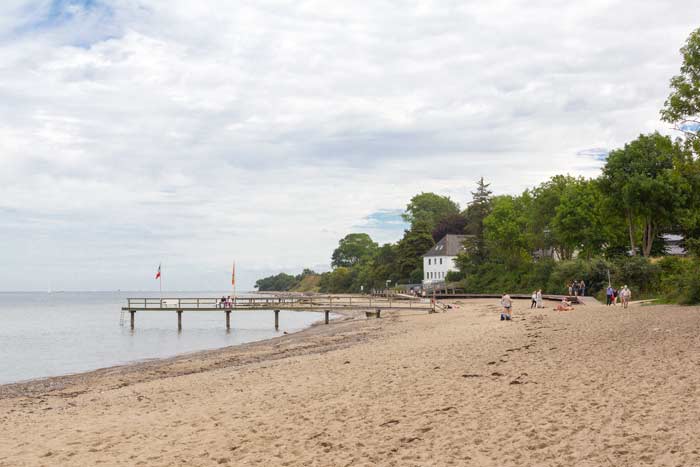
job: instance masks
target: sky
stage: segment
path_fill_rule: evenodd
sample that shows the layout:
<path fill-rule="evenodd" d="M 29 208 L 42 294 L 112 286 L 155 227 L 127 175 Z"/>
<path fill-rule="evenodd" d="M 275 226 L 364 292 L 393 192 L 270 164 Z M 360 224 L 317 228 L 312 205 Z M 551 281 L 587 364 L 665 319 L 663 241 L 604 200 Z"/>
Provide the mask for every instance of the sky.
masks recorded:
<path fill-rule="evenodd" d="M 668 81 L 680 68 L 679 49 L 700 20 L 696 0 L 437 1 L 357 0 L 350 2 L 291 1 L 79 0 L 1 0 L 0 15 L 0 290 L 158 290 L 155 271 L 162 262 L 164 290 L 224 290 L 230 287 L 231 263 L 236 260 L 238 290 L 250 290 L 257 278 L 283 271 L 298 273 L 305 267 L 328 271 L 331 253 L 344 234 L 367 231 L 378 243 L 397 241 L 405 228 L 399 216 L 413 194 L 432 191 L 466 205 L 477 180 L 483 175 L 496 194 L 516 194 L 557 174 L 596 177 L 607 153 L 644 132 L 672 132 L 658 114 L 669 92 Z"/>

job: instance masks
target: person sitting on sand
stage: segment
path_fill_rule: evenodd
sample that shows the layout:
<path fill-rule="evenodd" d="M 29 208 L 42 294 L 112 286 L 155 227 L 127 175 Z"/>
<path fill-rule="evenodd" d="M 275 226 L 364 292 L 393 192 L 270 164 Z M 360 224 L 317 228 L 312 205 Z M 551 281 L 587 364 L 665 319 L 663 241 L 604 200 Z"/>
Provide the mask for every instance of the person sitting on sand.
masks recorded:
<path fill-rule="evenodd" d="M 500 317 L 501 321 L 506 320 L 512 320 L 512 301 L 510 296 L 506 293 L 503 293 L 501 300 L 501 304 L 503 308 L 503 312 L 502 312 Z"/>
<path fill-rule="evenodd" d="M 572 303 L 565 298 L 563 299 L 562 299 L 561 303 L 557 305 L 556 310 L 559 311 L 569 311 L 573 310 Z"/>

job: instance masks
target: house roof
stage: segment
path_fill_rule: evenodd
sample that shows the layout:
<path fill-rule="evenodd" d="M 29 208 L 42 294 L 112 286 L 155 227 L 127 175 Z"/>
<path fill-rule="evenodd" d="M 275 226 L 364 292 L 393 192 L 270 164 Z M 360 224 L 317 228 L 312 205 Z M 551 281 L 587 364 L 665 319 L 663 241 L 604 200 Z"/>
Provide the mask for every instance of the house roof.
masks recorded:
<path fill-rule="evenodd" d="M 439 241 L 427 252 L 422 257 L 447 256 L 457 256 L 460 252 L 464 251 L 463 243 L 468 236 L 464 235 L 448 234 Z"/>

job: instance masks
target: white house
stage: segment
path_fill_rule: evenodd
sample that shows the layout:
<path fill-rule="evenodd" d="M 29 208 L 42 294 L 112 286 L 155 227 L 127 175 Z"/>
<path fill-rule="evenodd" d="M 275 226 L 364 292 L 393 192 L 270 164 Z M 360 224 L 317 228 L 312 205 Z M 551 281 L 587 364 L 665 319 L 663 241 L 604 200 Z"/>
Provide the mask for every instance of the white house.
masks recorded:
<path fill-rule="evenodd" d="M 455 260 L 458 254 L 464 250 L 463 244 L 467 235 L 462 235 L 448 234 L 433 246 L 428 252 L 423 255 L 423 266 L 424 274 L 423 283 L 424 285 L 437 282 L 444 282 L 448 272 L 458 270 L 455 264 Z"/>

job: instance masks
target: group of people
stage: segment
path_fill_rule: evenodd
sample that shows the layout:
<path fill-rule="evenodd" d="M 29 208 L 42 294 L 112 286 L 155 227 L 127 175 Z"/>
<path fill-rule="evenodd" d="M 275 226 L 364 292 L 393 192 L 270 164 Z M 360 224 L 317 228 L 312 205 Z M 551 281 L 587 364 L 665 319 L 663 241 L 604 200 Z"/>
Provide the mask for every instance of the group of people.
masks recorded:
<path fill-rule="evenodd" d="M 500 303 L 503 309 L 500 315 L 500 321 L 508 321 L 512 320 L 513 312 L 512 299 L 507 293 L 503 293 Z M 542 300 L 542 292 L 541 289 L 532 293 L 531 309 L 536 308 L 544 308 Z M 573 310 L 572 302 L 566 299 L 568 298 L 563 298 L 561 302 L 555 307 L 556 311 L 569 311 Z"/>
<path fill-rule="evenodd" d="M 584 280 L 575 280 L 569 284 L 568 287 L 569 296 L 585 296 L 586 292 L 586 284 Z"/>
<path fill-rule="evenodd" d="M 615 306 L 619 299 L 624 309 L 627 308 L 632 296 L 631 290 L 625 285 L 619 289 L 615 289 L 610 285 L 606 290 L 606 304 Z M 502 309 L 500 316 L 501 321 L 508 321 L 512 320 L 513 311 L 513 303 L 511 297 L 507 293 L 503 293 L 500 302 Z M 585 296 L 586 283 L 582 280 L 580 281 L 573 281 L 569 286 L 569 296 Z M 532 292 L 531 300 L 532 299 L 530 308 L 544 308 L 543 304 L 542 289 Z M 555 308 L 556 311 L 570 311 L 574 309 L 571 301 L 565 297 Z"/>
<path fill-rule="evenodd" d="M 613 288 L 610 284 L 606 290 L 606 305 L 610 306 L 610 305 L 614 306 L 620 301 L 624 309 L 628 308 L 629 303 L 631 299 L 632 294 L 630 289 L 625 285 L 618 289 Z"/>
<path fill-rule="evenodd" d="M 230 295 L 228 296 L 222 296 L 218 304 L 216 305 L 220 308 L 232 308 L 233 306 L 233 299 Z"/>
<path fill-rule="evenodd" d="M 531 309 L 536 308 L 544 308 L 542 300 L 542 290 L 540 289 L 532 292 L 532 296 Z"/>

